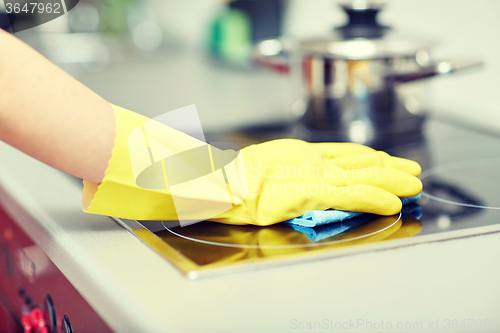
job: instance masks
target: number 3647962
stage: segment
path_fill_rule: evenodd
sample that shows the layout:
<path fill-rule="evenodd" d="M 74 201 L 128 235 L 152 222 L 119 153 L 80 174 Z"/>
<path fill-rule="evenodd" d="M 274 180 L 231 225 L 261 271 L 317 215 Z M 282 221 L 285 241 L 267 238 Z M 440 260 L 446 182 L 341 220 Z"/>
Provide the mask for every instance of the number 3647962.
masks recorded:
<path fill-rule="evenodd" d="M 479 319 L 468 319 L 468 322 L 464 319 L 461 321 L 457 319 L 445 319 L 444 322 L 444 329 L 457 329 L 462 328 L 471 330 L 472 329 L 487 329 L 498 330 L 498 323 L 499 323 L 498 319 L 490 319 L 492 320 L 486 319 L 483 320 Z"/>
<path fill-rule="evenodd" d="M 61 3 L 39 3 L 35 2 L 27 3 L 19 3 L 5 2 L 5 7 L 7 14 L 16 13 L 14 14 L 23 13 L 27 14 L 32 13 L 37 13 L 41 14 L 44 13 L 48 13 L 61 14 Z"/>

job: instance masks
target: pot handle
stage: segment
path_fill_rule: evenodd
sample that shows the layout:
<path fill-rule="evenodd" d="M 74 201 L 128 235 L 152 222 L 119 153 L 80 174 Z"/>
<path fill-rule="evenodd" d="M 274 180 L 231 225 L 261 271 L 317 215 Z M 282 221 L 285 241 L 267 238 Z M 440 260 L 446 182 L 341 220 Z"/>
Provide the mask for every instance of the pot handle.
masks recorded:
<path fill-rule="evenodd" d="M 258 65 L 272 70 L 281 74 L 288 74 L 290 71 L 290 67 L 289 52 L 285 51 L 285 50 L 291 42 L 281 39 L 272 39 L 259 42 L 254 48 L 252 52 L 252 59 L 254 63 Z"/>
<path fill-rule="evenodd" d="M 447 75 L 464 69 L 468 69 L 481 66 L 484 63 L 481 61 L 441 61 L 434 64 L 430 66 L 426 66 L 416 71 L 408 72 L 396 72 L 390 73 L 386 76 L 386 80 L 391 83 L 403 83 L 429 78 L 440 75 Z"/>
<path fill-rule="evenodd" d="M 260 66 L 271 70 L 280 74 L 289 74 L 290 70 L 290 66 L 289 61 L 286 57 L 282 56 L 263 56 L 259 55 L 253 57 L 254 63 Z"/>

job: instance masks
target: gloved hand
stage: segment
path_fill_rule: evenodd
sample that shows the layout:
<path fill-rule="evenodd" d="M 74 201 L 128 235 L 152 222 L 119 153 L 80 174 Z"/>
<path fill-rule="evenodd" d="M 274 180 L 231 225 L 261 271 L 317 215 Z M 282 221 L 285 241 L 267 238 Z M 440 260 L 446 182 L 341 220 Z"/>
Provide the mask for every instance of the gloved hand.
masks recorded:
<path fill-rule="evenodd" d="M 401 200 L 397 197 L 408 197 L 420 193 L 422 189 L 422 182 L 417 177 L 421 171 L 419 164 L 410 160 L 390 156 L 384 152 L 376 151 L 368 147 L 352 143 L 307 143 L 303 141 L 290 139 L 282 139 L 246 147 L 241 151 L 245 165 L 249 193 L 239 205 L 209 220 L 230 224 L 251 224 L 264 226 L 273 224 L 299 216 L 311 210 L 333 209 L 364 212 L 385 215 L 392 215 L 401 211 Z"/>
<path fill-rule="evenodd" d="M 303 214 L 307 211 L 330 208 L 387 215 L 395 214 L 402 208 L 399 197 L 414 196 L 422 190 L 422 184 L 416 177 L 420 172 L 420 166 L 415 162 L 391 156 L 364 146 L 350 143 L 310 143 L 289 139 L 272 141 L 244 148 L 236 157 L 228 151 L 223 151 L 174 129 L 127 110 L 114 106 L 116 118 L 116 132 L 115 145 L 104 179 L 100 185 L 84 182 L 83 208 L 86 212 L 130 219 L 147 220 L 170 220 L 193 221 L 206 219 L 229 224 L 271 225 Z"/>

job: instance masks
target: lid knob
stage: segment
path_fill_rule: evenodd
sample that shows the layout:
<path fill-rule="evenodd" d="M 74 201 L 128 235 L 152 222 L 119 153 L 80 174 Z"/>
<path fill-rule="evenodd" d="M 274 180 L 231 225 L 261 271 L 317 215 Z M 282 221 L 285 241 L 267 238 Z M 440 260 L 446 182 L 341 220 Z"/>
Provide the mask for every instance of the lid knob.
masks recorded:
<path fill-rule="evenodd" d="M 384 5 L 377 3 L 369 2 L 362 0 L 356 0 L 348 4 L 342 4 L 341 7 L 348 16 L 349 22 L 345 25 L 334 28 L 342 35 L 343 39 L 364 38 L 381 38 L 391 27 L 379 24 L 377 20 L 377 15 Z"/>

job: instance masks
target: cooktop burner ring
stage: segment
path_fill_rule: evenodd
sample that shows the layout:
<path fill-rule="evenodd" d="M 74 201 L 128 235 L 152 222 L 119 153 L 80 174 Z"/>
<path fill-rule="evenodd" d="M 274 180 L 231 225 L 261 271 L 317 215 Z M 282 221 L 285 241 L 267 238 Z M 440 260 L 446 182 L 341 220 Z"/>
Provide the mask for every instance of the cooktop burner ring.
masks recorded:
<path fill-rule="evenodd" d="M 201 239 L 191 237 L 183 235 L 173 231 L 162 222 L 162 224 L 167 231 L 178 237 L 188 240 L 209 245 L 228 247 L 236 248 L 257 249 L 288 249 L 292 248 L 313 247 L 318 247 L 336 244 L 346 243 L 352 241 L 363 239 L 380 233 L 384 231 L 389 229 L 398 223 L 403 217 L 400 211 L 397 217 L 394 222 L 384 227 L 373 232 L 354 237 L 343 239 L 338 240 L 334 241 L 324 242 L 297 244 L 275 245 L 269 245 L 261 244 L 257 245 L 245 244 L 225 243 L 209 241 Z"/>
<path fill-rule="evenodd" d="M 480 159 L 463 161 L 446 164 L 433 167 L 423 171 L 420 176 L 420 179 L 423 180 L 429 177 L 441 174 L 447 172 L 460 171 L 470 169 L 476 169 L 494 167 L 500 167 L 500 159 L 496 158 L 492 159 Z M 500 210 L 500 207 L 496 206 L 479 205 L 467 203 L 464 203 L 452 200 L 445 199 L 431 194 L 426 192 L 424 187 L 424 189 L 422 192 L 422 196 L 442 203 L 455 205 L 464 207 L 477 208 L 496 210 Z"/>

